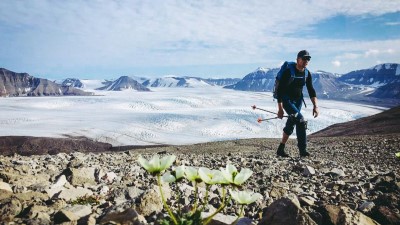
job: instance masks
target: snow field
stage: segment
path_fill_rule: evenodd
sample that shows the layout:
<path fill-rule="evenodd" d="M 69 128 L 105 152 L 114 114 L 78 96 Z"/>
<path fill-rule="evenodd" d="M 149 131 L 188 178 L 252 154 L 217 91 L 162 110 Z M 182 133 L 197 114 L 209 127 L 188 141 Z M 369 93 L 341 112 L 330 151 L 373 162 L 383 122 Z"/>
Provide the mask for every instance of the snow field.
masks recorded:
<path fill-rule="evenodd" d="M 184 144 L 190 144 L 203 142 L 247 138 L 281 137 L 286 119 L 281 120 L 277 119 L 258 123 L 257 118 L 271 118 L 275 115 L 251 108 L 252 105 L 275 112 L 277 108 L 277 102 L 272 100 L 271 93 L 234 91 L 217 87 L 205 88 L 152 88 L 152 92 L 138 92 L 131 90 L 117 92 L 95 91 L 98 96 L 40 97 L 1 98 L 2 106 L 0 110 L 0 136 L 18 135 L 52 137 L 77 136 L 85 136 L 94 140 L 111 143 L 115 146 L 122 145 Z M 303 108 L 303 114 L 309 121 L 309 133 L 315 132 L 335 123 L 340 123 L 375 114 L 381 112 L 384 108 L 335 101 L 319 100 L 320 114 L 318 118 L 312 118 L 312 105 L 309 99 L 305 99 L 309 108 Z"/>

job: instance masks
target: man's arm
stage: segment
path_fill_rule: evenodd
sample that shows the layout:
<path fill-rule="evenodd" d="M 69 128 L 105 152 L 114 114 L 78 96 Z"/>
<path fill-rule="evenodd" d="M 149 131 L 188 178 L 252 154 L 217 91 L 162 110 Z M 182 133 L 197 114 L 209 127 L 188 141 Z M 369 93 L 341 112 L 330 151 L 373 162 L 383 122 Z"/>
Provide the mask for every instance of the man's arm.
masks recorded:
<path fill-rule="evenodd" d="M 312 97 L 311 100 L 313 104 L 313 115 L 315 119 L 319 114 L 319 109 L 317 103 L 317 97 Z"/>
<path fill-rule="evenodd" d="M 278 114 L 277 112 L 278 118 L 282 119 L 284 114 L 283 105 L 283 103 L 282 102 L 278 102 Z"/>

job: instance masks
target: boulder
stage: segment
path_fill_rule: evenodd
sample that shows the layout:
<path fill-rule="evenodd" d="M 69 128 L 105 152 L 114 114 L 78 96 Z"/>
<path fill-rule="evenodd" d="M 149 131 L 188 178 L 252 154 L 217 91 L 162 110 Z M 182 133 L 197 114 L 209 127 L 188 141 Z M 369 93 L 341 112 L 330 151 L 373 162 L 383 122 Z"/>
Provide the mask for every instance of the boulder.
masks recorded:
<path fill-rule="evenodd" d="M 380 223 L 383 224 L 397 225 L 400 224 L 400 214 L 395 212 L 388 207 L 386 206 L 378 206 L 380 207 L 375 207 L 371 212 L 371 217 Z"/>
<path fill-rule="evenodd" d="M 7 198 L 9 199 L 4 199 L 0 201 L 0 221 L 12 221 L 16 215 L 17 216 L 22 210 L 22 205 L 20 201 L 18 199 L 14 198 Z"/>
<path fill-rule="evenodd" d="M 10 185 L 8 183 L 2 182 L 0 180 L 0 190 L 7 190 L 5 191 L 13 192 Z"/>
<path fill-rule="evenodd" d="M 234 223 L 237 218 L 236 216 L 226 215 L 219 213 L 217 213 L 211 220 L 209 223 L 209 225 L 229 225 Z M 201 215 L 201 216 L 203 219 L 209 217 L 212 213 L 213 212 L 209 212 L 205 213 L 203 212 Z"/>
<path fill-rule="evenodd" d="M 288 197 L 284 197 L 277 200 L 273 202 L 270 206 L 266 208 L 265 213 L 263 213 L 263 217 L 258 225 L 284 225 L 282 224 L 289 225 L 316 225 L 316 223 L 309 217 L 305 211 L 301 208 L 300 203 L 296 196 L 292 194 L 289 194 Z"/>
<path fill-rule="evenodd" d="M 322 214 L 324 215 L 323 224 L 342 225 L 362 224 L 365 225 L 379 225 L 379 223 L 367 216 L 357 211 L 355 211 L 346 206 L 324 205 L 326 206 L 323 206 Z"/>
<path fill-rule="evenodd" d="M 62 173 L 66 176 L 68 181 L 74 186 L 87 184 L 96 185 L 95 173 L 96 169 L 92 167 L 88 167 L 90 168 L 78 168 L 80 169 L 70 168 L 67 169 Z"/>
<path fill-rule="evenodd" d="M 125 211 L 121 212 L 113 212 L 109 213 L 103 217 L 100 221 L 100 224 L 120 224 L 139 225 L 145 224 L 147 223 L 143 216 L 139 215 L 135 210 L 131 208 L 127 208 Z"/>
<path fill-rule="evenodd" d="M 311 176 L 315 175 L 315 169 L 312 167 L 307 165 L 304 169 L 303 171 L 303 175 L 306 176 Z"/>
<path fill-rule="evenodd" d="M 76 187 L 78 188 L 73 188 L 62 190 L 57 196 L 58 199 L 63 199 L 67 201 L 72 201 L 84 196 L 92 196 L 93 194 L 93 192 L 88 189 L 80 187 Z"/>
<path fill-rule="evenodd" d="M 61 210 L 56 213 L 55 212 L 54 218 L 54 222 L 55 224 L 66 223 L 73 224 L 77 224 L 77 220 L 80 218 L 77 216 L 72 212 L 65 210 Z"/>

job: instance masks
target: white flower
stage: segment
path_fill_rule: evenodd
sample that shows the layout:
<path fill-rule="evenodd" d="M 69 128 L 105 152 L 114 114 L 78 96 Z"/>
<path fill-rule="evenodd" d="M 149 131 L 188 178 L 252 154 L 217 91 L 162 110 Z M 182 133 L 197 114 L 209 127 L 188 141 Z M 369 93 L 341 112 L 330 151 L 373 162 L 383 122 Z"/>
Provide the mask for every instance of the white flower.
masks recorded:
<path fill-rule="evenodd" d="M 397 152 L 396 154 L 395 152 L 395 156 L 398 158 L 400 158 L 400 152 Z"/>
<path fill-rule="evenodd" d="M 212 185 L 213 184 L 217 184 L 226 183 L 226 180 L 222 175 L 221 171 L 217 170 L 211 170 L 207 168 L 203 167 L 201 167 L 198 172 L 201 179 L 204 183 Z"/>
<path fill-rule="evenodd" d="M 138 159 L 138 161 L 142 167 L 143 167 L 150 173 L 156 174 L 162 172 L 171 166 L 174 161 L 175 161 L 176 157 L 175 155 L 170 155 L 166 156 L 161 159 L 160 159 L 158 155 L 154 155 L 151 160 L 148 161 L 145 159 L 140 155 Z"/>
<path fill-rule="evenodd" d="M 240 173 L 239 173 L 237 169 L 234 165 L 228 164 L 225 169 L 223 168 L 221 168 L 221 172 L 225 179 L 229 181 L 229 183 L 239 186 L 243 184 L 252 174 L 253 173 L 250 169 L 246 168 L 241 170 Z"/>
<path fill-rule="evenodd" d="M 163 175 L 161 179 L 165 182 L 167 183 L 171 183 L 176 181 L 175 175 L 174 177 L 171 173 L 172 172 L 167 171 L 169 172 L 167 172 L 164 174 Z"/>
<path fill-rule="evenodd" d="M 241 205 L 245 205 L 250 204 L 263 197 L 262 196 L 262 195 L 258 193 L 255 193 L 251 191 L 236 191 L 230 190 L 230 193 L 233 199 Z"/>
<path fill-rule="evenodd" d="M 164 182 L 171 183 L 181 179 L 184 175 L 185 166 L 181 165 L 183 166 L 180 166 L 176 167 L 174 171 L 170 172 L 166 172 L 162 177 L 162 179 Z"/>
<path fill-rule="evenodd" d="M 184 169 L 184 173 L 186 178 L 191 181 L 200 181 L 201 179 L 198 172 L 198 169 L 193 167 L 185 167 Z"/>

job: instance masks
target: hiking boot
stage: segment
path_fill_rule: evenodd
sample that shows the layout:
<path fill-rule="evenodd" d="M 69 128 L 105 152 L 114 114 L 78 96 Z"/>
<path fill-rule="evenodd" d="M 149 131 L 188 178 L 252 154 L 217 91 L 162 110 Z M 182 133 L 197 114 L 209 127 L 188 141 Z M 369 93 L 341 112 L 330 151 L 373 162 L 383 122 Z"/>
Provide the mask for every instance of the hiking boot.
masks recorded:
<path fill-rule="evenodd" d="M 300 157 L 306 157 L 310 156 L 310 153 L 306 151 L 301 151 L 300 153 Z"/>
<path fill-rule="evenodd" d="M 286 145 L 281 143 L 278 148 L 277 152 L 277 156 L 285 157 L 289 157 L 289 156 L 284 150 L 285 146 Z"/>

